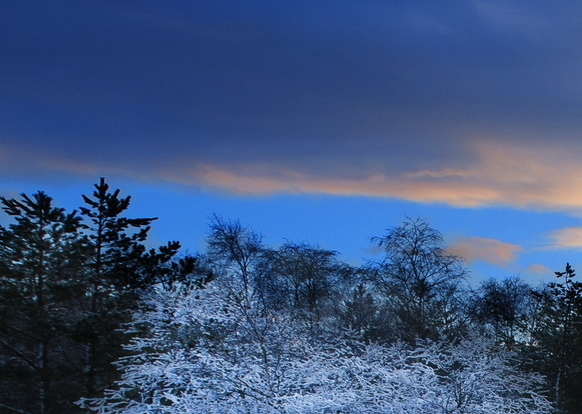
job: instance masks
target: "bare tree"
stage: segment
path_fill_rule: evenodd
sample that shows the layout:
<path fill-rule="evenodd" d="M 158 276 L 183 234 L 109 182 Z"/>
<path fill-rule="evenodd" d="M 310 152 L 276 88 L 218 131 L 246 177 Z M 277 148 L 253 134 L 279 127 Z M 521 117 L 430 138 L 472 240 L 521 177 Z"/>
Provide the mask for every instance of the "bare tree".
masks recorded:
<path fill-rule="evenodd" d="M 386 256 L 373 274 L 373 281 L 384 294 L 399 334 L 405 341 L 414 342 L 417 338 L 426 339 L 436 339 L 440 337 L 453 335 L 460 326 L 458 294 L 460 285 L 466 274 L 462 259 L 446 252 L 446 247 L 442 234 L 429 226 L 425 219 L 408 219 L 401 226 L 389 229 L 385 236 L 371 239 L 385 251 Z"/>

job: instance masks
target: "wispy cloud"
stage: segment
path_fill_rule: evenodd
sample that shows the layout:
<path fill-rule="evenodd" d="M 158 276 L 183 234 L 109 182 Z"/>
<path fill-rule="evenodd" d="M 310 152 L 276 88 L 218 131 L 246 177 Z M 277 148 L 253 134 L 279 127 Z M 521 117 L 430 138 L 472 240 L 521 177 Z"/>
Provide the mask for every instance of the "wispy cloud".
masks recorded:
<path fill-rule="evenodd" d="M 526 270 L 526 272 L 536 274 L 538 275 L 553 276 L 553 270 L 546 266 L 542 264 L 533 264 L 529 266 L 528 266 Z"/>
<path fill-rule="evenodd" d="M 578 213 L 582 211 L 582 194 L 571 189 L 582 188 L 582 166 L 577 162 L 582 156 L 576 148 L 563 146 L 557 149 L 544 144 L 522 146 L 485 140 L 472 145 L 473 154 L 463 155 L 462 159 L 473 158 L 474 162 L 467 166 L 465 161 L 438 169 L 406 170 L 406 164 L 396 164 L 393 171 L 380 169 L 366 173 L 349 167 L 343 169 L 336 163 L 324 165 L 316 171 L 298 163 L 293 167 L 285 164 L 253 162 L 242 156 L 240 161 L 226 165 L 222 163 L 201 163 L 194 159 L 189 167 L 187 160 L 176 155 L 175 162 L 141 163 L 127 163 L 110 160 L 106 163 L 84 161 L 79 158 L 37 153 L 32 150 L 11 150 L 3 146 L 2 170 L 24 169 L 58 173 L 74 173 L 94 176 L 102 171 L 148 180 L 176 182 L 187 185 L 207 187 L 237 194 L 312 193 L 351 196 L 368 196 L 400 199 L 424 203 L 441 203 L 453 206 L 472 207 L 507 206 L 525 209 L 558 210 Z M 555 233 L 556 245 L 567 245 L 571 233 Z"/>
<path fill-rule="evenodd" d="M 571 249 L 582 250 L 582 227 L 570 227 L 557 230 L 551 233 L 549 237 L 551 240 L 550 248 L 559 249 Z"/>
<path fill-rule="evenodd" d="M 167 179 L 193 185 L 206 185 L 237 193 L 250 194 L 289 193 L 321 193 L 341 195 L 358 195 L 395 198 L 427 203 L 443 203 L 455 206 L 473 207 L 496 206 L 507 206 L 548 210 L 582 211 L 582 195 L 571 188 L 582 188 L 582 167 L 577 161 L 579 151 L 566 146 L 558 150 L 547 145 L 540 145 L 527 147 L 490 141 L 485 141 L 473 145 L 476 161 L 468 168 L 452 166 L 444 169 L 395 172 L 381 171 L 367 175 L 334 169 L 311 173 L 307 170 L 292 169 L 274 164 L 240 164 L 227 167 L 216 165 L 196 165 L 191 168 L 168 168 L 159 173 Z"/>
<path fill-rule="evenodd" d="M 463 257 L 469 264 L 480 260 L 496 265 L 503 266 L 513 263 L 518 260 L 518 254 L 524 249 L 517 245 L 504 242 L 495 239 L 476 237 L 469 237 L 458 240 L 454 245 L 449 247 L 448 251 L 453 254 Z"/>

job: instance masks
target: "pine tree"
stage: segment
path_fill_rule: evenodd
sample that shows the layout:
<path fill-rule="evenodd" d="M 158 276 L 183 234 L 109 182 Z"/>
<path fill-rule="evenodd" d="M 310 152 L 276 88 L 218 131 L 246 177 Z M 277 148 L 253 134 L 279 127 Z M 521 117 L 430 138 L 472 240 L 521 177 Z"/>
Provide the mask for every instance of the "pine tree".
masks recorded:
<path fill-rule="evenodd" d="M 23 193 L 20 200 L 0 197 L 4 212 L 13 218 L 15 222 L 6 228 L 0 226 L 0 370 L 0 405 L 4 410 L 31 413 L 67 412 L 66 398 L 79 398 L 71 384 L 78 382 L 74 360 L 79 350 L 70 337 L 71 330 L 78 318 L 75 305 L 77 298 L 84 295 L 82 260 L 86 240 L 80 235 L 81 221 L 76 212 L 66 214 L 64 209 L 54 207 L 51 198 L 43 192 L 39 192 L 30 197 Z"/>
<path fill-rule="evenodd" d="M 156 249 L 148 249 L 145 244 L 153 218 L 128 218 L 123 215 L 130 205 L 130 197 L 120 197 L 120 190 L 111 191 L 102 178 L 91 196 L 82 196 L 85 203 L 80 212 L 66 213 L 64 209 L 54 207 L 51 198 L 42 191 L 30 196 L 23 194 L 20 200 L 0 198 L 3 211 L 15 221 L 6 228 L 0 225 L 0 411 L 41 414 L 56 413 L 77 413 L 82 410 L 74 403 L 81 397 L 98 396 L 119 377 L 113 362 L 124 354 L 123 345 L 131 337 L 120 329 L 130 318 L 131 311 L 137 309 L 141 292 L 161 285 L 167 288 L 180 281 L 184 285 L 199 283 L 186 277 L 196 268 L 196 260 L 189 255 L 173 261 L 180 244 L 176 241 Z"/>
<path fill-rule="evenodd" d="M 87 257 L 88 286 L 87 301 L 85 305 L 85 316 L 78 325 L 77 336 L 80 341 L 86 343 L 85 382 L 87 396 L 96 396 L 117 378 L 116 369 L 111 363 L 123 354 L 122 344 L 129 339 L 120 332 L 121 325 L 128 320 L 130 310 L 136 307 L 139 291 L 159 281 L 164 281 L 175 268 L 164 267 L 177 252 L 180 247 L 179 242 L 171 242 L 157 250 L 153 249 L 148 250 L 144 243 L 147 239 L 151 223 L 157 218 L 128 218 L 123 215 L 130 205 L 131 197 L 120 197 L 120 190 L 110 191 L 109 185 L 101 178 L 91 197 L 82 195 L 86 206 L 80 208 L 81 214 L 88 219 L 89 224 L 85 226 L 89 247 L 89 253 Z"/>
<path fill-rule="evenodd" d="M 582 283 L 575 280 L 576 274 L 571 265 L 567 264 L 564 272 L 554 272 L 559 281 L 550 283 L 544 291 L 535 293 L 542 306 L 537 328 L 534 333 L 536 345 L 529 349 L 534 362 L 534 367 L 547 377 L 552 389 L 552 395 L 558 408 L 566 412 L 576 413 L 580 412 L 582 405 L 582 399 L 579 390 L 582 385 Z"/>

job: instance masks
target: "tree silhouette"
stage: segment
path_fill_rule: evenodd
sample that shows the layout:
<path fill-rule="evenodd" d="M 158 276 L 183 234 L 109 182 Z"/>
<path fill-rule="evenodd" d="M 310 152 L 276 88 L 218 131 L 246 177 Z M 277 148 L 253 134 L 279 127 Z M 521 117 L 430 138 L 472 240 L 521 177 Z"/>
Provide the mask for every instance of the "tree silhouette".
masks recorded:
<path fill-rule="evenodd" d="M 466 272 L 461 258 L 448 253 L 441 233 L 430 227 L 427 221 L 422 219 L 407 219 L 403 225 L 388 230 L 385 236 L 372 239 L 384 250 L 386 257 L 373 274 L 373 282 L 384 294 L 400 338 L 412 343 L 418 338 L 425 339 L 437 339 L 441 337 L 454 334 L 460 327 L 457 319 L 459 284 L 465 278 Z"/>
<path fill-rule="evenodd" d="M 537 328 L 534 332 L 535 346 L 529 348 L 529 357 L 533 359 L 533 363 L 548 379 L 552 387 L 552 394 L 558 408 L 567 412 L 579 412 L 582 402 L 579 390 L 582 385 L 582 283 L 575 280 L 576 275 L 574 270 L 568 262 L 563 272 L 555 272 L 558 282 L 550 283 L 542 292 L 534 292 L 541 304 L 541 313 L 539 317 Z"/>
<path fill-rule="evenodd" d="M 83 296 L 85 279 L 82 259 L 86 247 L 84 239 L 80 236 L 81 220 L 75 211 L 67 215 L 62 208 L 53 207 L 51 198 L 41 191 L 30 196 L 22 194 L 20 200 L 1 197 L 2 209 L 16 221 L 5 228 L 0 226 L 0 358 L 1 385 L 0 404 L 7 410 L 44 414 L 51 412 L 66 412 L 63 400 L 74 399 L 80 396 L 71 385 L 79 381 L 80 377 L 76 371 L 75 357 L 79 357 L 79 349 L 69 335 L 79 317 L 76 306 L 77 298 Z"/>

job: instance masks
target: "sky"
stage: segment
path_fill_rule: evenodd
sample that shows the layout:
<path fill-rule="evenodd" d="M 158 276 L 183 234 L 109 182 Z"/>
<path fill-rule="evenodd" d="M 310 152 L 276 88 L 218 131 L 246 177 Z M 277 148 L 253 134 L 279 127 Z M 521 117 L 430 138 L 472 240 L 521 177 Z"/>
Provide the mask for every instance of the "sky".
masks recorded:
<path fill-rule="evenodd" d="M 530 282 L 549 280 L 569 262 L 582 270 L 582 2 L 575 1 L 466 0 L 462 1 L 252 1 L 17 1 L 7 0 L 0 15 L 0 195 L 7 197 L 44 190 L 66 209 L 77 208 L 101 176 L 132 199 L 130 217 L 159 217 L 152 231 L 152 243 L 180 240 L 186 252 L 202 251 L 211 215 L 237 220 L 263 235 L 266 244 L 275 248 L 286 241 L 303 242 L 339 252 L 341 259 L 355 265 L 383 257 L 369 241 L 410 218 L 422 217 L 442 233 L 451 253 L 462 255 L 475 280 L 519 276 Z M 10 222 L 1 215 L 0 225 Z"/>

